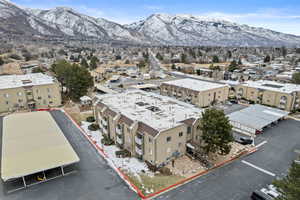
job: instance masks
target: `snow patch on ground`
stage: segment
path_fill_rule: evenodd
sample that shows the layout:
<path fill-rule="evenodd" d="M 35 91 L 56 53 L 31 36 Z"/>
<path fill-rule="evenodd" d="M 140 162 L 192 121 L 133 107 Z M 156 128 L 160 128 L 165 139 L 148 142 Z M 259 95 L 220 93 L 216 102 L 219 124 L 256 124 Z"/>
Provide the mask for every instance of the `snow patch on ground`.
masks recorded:
<path fill-rule="evenodd" d="M 121 169 L 122 171 L 126 171 L 138 177 L 140 176 L 137 174 L 144 172 L 150 175 L 152 175 L 152 174 L 145 163 L 133 157 L 129 158 L 120 158 L 116 157 L 115 152 L 121 149 L 114 145 L 108 146 L 106 146 L 101 143 L 101 139 L 103 138 L 102 134 L 99 130 L 97 131 L 90 131 L 87 127 L 93 123 L 85 122 L 87 121 L 82 121 L 81 123 L 81 127 L 88 135 L 93 141 L 96 141 L 96 143 L 99 147 L 103 149 L 103 150 L 108 156 L 108 157 L 113 164 L 114 166 L 111 167 L 116 167 Z"/>

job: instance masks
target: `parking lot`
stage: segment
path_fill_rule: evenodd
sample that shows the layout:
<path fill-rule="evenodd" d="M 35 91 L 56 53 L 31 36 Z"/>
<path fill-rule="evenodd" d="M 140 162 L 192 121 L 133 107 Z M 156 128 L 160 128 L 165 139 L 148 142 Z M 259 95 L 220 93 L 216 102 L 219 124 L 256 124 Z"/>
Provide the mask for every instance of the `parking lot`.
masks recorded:
<path fill-rule="evenodd" d="M 80 130 L 60 111 L 52 111 L 51 113 L 81 160 L 76 167 L 77 173 L 76 173 L 44 183 L 27 188 L 27 189 L 18 191 L 10 194 L 6 194 L 6 190 L 1 180 L 0 187 L 0 199 L 3 200 L 67 200 L 112 200 L 128 199 L 129 200 L 138 199 L 137 195 L 131 190 L 128 187 L 124 182 L 107 164 L 105 160 L 101 157 L 80 132 Z M 2 138 L 2 117 L 0 120 L 1 136 Z"/>
<path fill-rule="evenodd" d="M 277 177 L 283 177 L 286 173 L 292 161 L 296 158 L 297 154 L 295 151 L 300 149 L 300 122 L 289 119 L 283 121 L 273 128 L 267 129 L 265 133 L 257 137 L 256 144 L 260 145 L 259 150 L 255 153 L 242 158 L 221 168 L 215 170 L 186 184 L 159 196 L 155 199 L 166 200 L 196 199 L 223 200 L 241 200 L 250 199 L 251 192 L 256 189 L 259 189 L 269 184 Z M 59 199 L 68 200 L 85 199 L 130 200 L 139 199 L 137 195 L 131 190 L 127 186 L 88 142 L 73 123 L 60 111 L 51 111 L 52 115 L 79 156 L 81 160 L 76 167 L 77 173 L 41 184 L 7 195 L 2 183 L 0 185 L 0 200 L 25 200 L 44 199 L 46 200 Z M 1 121 L 0 119 L 0 127 L 2 127 Z"/>
<path fill-rule="evenodd" d="M 255 153 L 242 158 L 230 164 L 216 170 L 204 176 L 200 177 L 193 181 L 155 198 L 161 200 L 180 200 L 184 199 L 215 200 L 249 200 L 251 194 L 255 189 L 259 189 L 271 183 L 275 178 L 279 178 L 285 176 L 292 161 L 297 157 L 297 153 L 294 151 L 300 149 L 300 122 L 293 120 L 284 120 L 275 127 L 267 130 L 264 134 L 259 136 L 256 140 L 257 144 L 261 144 L 258 151 Z"/>

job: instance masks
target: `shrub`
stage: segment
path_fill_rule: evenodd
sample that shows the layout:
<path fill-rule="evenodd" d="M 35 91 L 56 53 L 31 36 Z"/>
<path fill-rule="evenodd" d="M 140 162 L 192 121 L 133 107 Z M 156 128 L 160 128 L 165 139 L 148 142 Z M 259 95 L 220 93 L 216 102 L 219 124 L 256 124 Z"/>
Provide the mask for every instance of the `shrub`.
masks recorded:
<path fill-rule="evenodd" d="M 130 157 L 131 156 L 130 152 L 127 150 L 123 149 L 123 150 L 116 151 L 115 153 L 117 157 L 123 157 L 121 158 Z"/>
<path fill-rule="evenodd" d="M 91 131 L 95 131 L 99 130 L 99 125 L 97 124 L 92 124 L 88 126 L 88 129 Z"/>
<path fill-rule="evenodd" d="M 161 174 L 169 176 L 173 174 L 172 173 L 170 169 L 166 167 L 163 167 L 159 169 L 159 171 Z"/>
<path fill-rule="evenodd" d="M 90 123 L 95 122 L 95 120 L 94 116 L 90 116 L 86 118 L 87 123 L 88 122 L 92 122 Z"/>
<path fill-rule="evenodd" d="M 104 134 L 102 140 L 101 138 L 101 143 L 104 145 L 109 146 L 114 144 L 114 141 L 105 135 Z"/>

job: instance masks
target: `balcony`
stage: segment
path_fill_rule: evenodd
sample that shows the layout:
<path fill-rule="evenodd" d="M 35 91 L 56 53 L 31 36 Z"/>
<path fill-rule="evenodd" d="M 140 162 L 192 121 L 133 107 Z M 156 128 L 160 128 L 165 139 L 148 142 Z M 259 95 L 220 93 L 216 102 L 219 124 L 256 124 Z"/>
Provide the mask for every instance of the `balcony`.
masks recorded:
<path fill-rule="evenodd" d="M 143 155 L 143 151 L 137 147 L 135 147 L 135 150 L 138 155 Z"/>
<path fill-rule="evenodd" d="M 143 143 L 143 139 L 141 137 L 135 136 L 135 141 L 138 145 L 142 145 Z"/>
<path fill-rule="evenodd" d="M 294 101 L 297 103 L 299 103 L 300 102 L 300 98 L 298 98 Z"/>
<path fill-rule="evenodd" d="M 102 120 L 102 124 L 105 126 L 107 126 L 107 121 L 106 120 Z"/>
<path fill-rule="evenodd" d="M 122 135 L 123 134 L 121 129 L 120 128 L 116 128 L 116 132 L 118 135 Z"/>
<path fill-rule="evenodd" d="M 286 104 L 287 102 L 287 100 L 283 99 L 281 99 L 280 102 L 280 104 Z"/>
<path fill-rule="evenodd" d="M 102 130 L 104 134 L 108 134 L 108 132 L 106 128 L 104 127 L 102 127 Z"/>
<path fill-rule="evenodd" d="M 119 137 L 116 137 L 116 140 L 118 144 L 122 145 L 123 143 L 123 139 Z"/>

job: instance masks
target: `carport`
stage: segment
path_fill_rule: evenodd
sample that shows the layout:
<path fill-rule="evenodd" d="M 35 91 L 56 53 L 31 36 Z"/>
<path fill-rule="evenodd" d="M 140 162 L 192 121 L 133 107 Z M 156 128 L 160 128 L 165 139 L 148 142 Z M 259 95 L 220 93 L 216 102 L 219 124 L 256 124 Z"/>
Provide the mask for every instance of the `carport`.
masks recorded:
<path fill-rule="evenodd" d="M 290 113 L 285 111 L 257 104 L 256 105 L 252 105 L 246 108 L 236 112 L 230 113 L 232 114 L 227 115 L 233 128 L 233 130 L 237 132 L 254 138 L 256 134 L 264 133 L 262 132 L 267 128 L 272 126 L 278 123 L 279 121 L 284 119 L 284 118 Z"/>
<path fill-rule="evenodd" d="M 43 111 L 35 112 L 12 114 L 3 118 L 3 126 L 1 172 L 1 177 L 4 182 L 8 193 L 57 178 L 74 172 L 73 166 L 72 164 L 79 162 L 79 158 L 49 112 Z"/>

